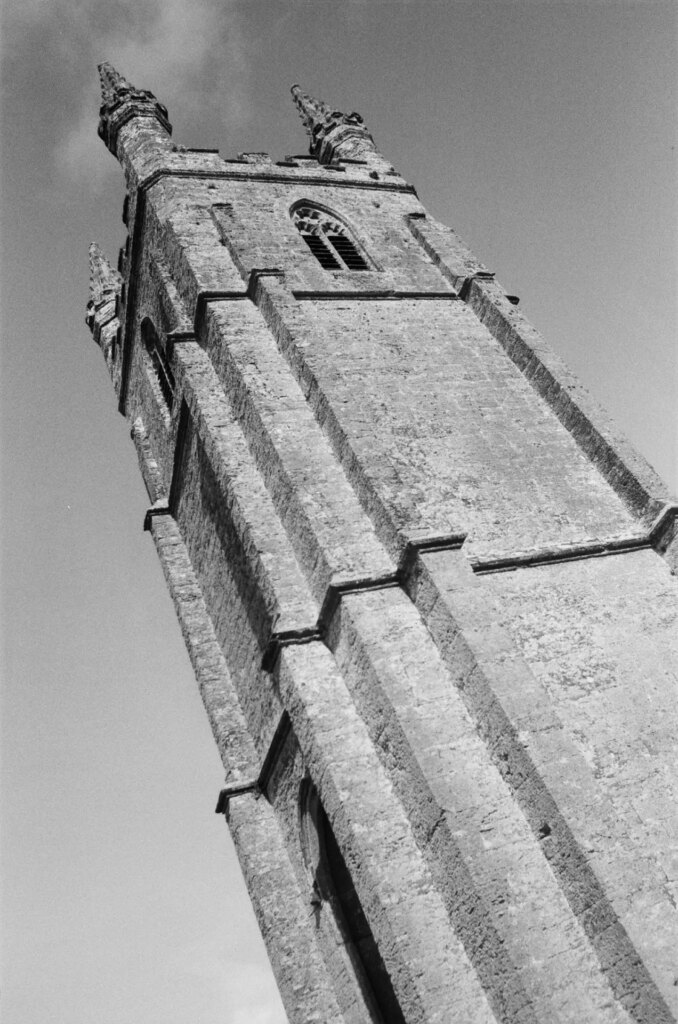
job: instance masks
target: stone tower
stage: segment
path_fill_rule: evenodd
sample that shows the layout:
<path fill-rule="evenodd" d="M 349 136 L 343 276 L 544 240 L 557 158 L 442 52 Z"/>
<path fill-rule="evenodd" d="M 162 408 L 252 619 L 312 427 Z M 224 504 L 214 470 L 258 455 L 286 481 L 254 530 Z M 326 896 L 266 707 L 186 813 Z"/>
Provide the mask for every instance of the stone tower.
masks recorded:
<path fill-rule="evenodd" d="M 174 146 L 165 107 L 103 64 L 100 134 L 125 171 L 128 238 L 115 273 L 94 245 L 88 322 L 105 357 L 122 412 L 128 419 L 150 502 L 145 524 L 157 548 L 227 775 L 218 808 L 229 824 L 291 1024 L 658 1024 L 675 1020 L 678 1005 L 676 617 L 677 510 L 654 473 L 619 434 L 455 232 L 429 218 L 413 190 L 381 155 L 359 114 L 344 114 L 292 89 L 310 138 L 310 154 L 275 162 L 262 152 L 225 160 L 215 151 Z"/>

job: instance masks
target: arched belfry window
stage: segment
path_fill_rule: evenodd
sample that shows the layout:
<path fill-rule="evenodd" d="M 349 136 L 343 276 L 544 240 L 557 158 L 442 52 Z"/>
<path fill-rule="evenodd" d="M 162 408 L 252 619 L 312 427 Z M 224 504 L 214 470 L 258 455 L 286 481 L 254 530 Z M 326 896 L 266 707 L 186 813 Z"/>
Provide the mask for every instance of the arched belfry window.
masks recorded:
<path fill-rule="evenodd" d="M 370 265 L 346 225 L 330 212 L 310 204 L 303 204 L 293 208 L 291 216 L 302 237 L 318 261 L 325 269 L 340 270 L 363 271 L 372 269 Z"/>
<path fill-rule="evenodd" d="M 165 350 L 151 321 L 147 318 L 141 323 L 141 330 L 142 340 L 161 394 L 167 407 L 171 411 L 174 399 L 175 382 Z"/>
<path fill-rule="evenodd" d="M 370 1024 L 405 1024 L 405 1019 L 394 991 L 390 977 L 354 886 L 352 878 L 316 789 L 310 779 L 306 778 L 302 784 L 300 794 L 300 819 L 302 847 L 312 887 L 312 902 L 319 917 L 328 912 L 332 917 L 339 941 L 348 954 Z"/>

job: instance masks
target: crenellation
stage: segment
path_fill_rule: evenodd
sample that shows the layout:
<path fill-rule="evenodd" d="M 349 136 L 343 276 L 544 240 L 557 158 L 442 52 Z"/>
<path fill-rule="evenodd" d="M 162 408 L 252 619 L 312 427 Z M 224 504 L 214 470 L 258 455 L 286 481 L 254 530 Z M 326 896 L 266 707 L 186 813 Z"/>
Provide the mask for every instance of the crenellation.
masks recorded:
<path fill-rule="evenodd" d="M 266 152 L 244 152 L 237 155 L 237 161 L 257 166 L 261 165 L 265 166 L 273 163 L 272 157 Z"/>
<path fill-rule="evenodd" d="M 103 64 L 101 135 L 123 167 L 127 190 L 123 218 L 130 231 L 115 273 L 94 245 L 87 322 L 104 355 L 130 429 L 151 504 L 144 521 L 158 552 L 227 777 L 217 808 L 227 819 L 291 1024 L 351 1024 L 667 1024 L 678 1019 L 673 951 L 678 944 L 674 867 L 678 841 L 675 721 L 678 509 L 650 467 L 624 440 L 487 269 L 450 228 L 435 222 L 376 146 L 363 121 L 292 89 L 310 139 L 310 154 L 277 161 L 259 151 L 224 159 L 217 151 L 176 145 L 163 104 Z"/>

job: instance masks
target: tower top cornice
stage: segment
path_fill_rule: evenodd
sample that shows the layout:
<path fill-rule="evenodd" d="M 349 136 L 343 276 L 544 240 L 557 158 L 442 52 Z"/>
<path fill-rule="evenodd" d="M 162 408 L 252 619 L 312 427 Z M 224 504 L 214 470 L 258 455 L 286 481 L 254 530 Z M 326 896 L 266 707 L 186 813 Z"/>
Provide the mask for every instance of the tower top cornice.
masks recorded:
<path fill-rule="evenodd" d="M 335 159 L 348 158 L 362 159 L 370 155 L 378 155 L 374 139 L 367 129 L 361 115 L 357 112 L 345 113 L 331 108 L 328 104 L 305 93 L 295 84 L 291 89 L 294 102 L 298 109 L 310 140 L 309 147 L 310 153 L 323 163 L 328 163 Z"/>
<path fill-rule="evenodd" d="M 154 117 L 170 136 L 172 131 L 166 107 L 159 102 L 151 91 L 138 89 L 129 83 L 126 78 L 117 71 L 110 62 L 106 61 L 98 66 L 101 88 L 101 106 L 98 132 L 110 151 L 116 156 L 117 135 L 121 126 L 134 117 Z"/>

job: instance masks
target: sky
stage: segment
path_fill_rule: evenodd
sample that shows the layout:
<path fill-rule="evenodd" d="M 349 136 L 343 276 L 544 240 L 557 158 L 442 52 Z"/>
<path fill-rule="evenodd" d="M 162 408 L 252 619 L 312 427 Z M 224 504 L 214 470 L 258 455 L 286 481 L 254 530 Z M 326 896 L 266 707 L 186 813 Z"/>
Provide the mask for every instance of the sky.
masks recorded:
<path fill-rule="evenodd" d="M 677 389 L 676 357 L 676 11 L 674 1 L 446 0 L 5 0 L 2 38 L 2 452 L 3 970 L 4 1024 L 285 1024 L 224 820 L 213 813 L 223 775 L 151 540 L 141 529 L 147 501 L 126 422 L 119 416 L 103 360 L 85 325 L 88 243 L 94 238 L 114 262 L 123 239 L 123 173 L 97 137 L 98 62 L 107 58 L 138 87 L 151 89 L 169 109 L 177 143 L 219 148 L 223 156 L 263 149 L 278 159 L 307 150 L 303 128 L 288 94 L 294 82 L 340 109 L 361 111 L 381 150 L 414 185 L 431 214 L 456 229 L 503 285 L 676 493 Z"/>

